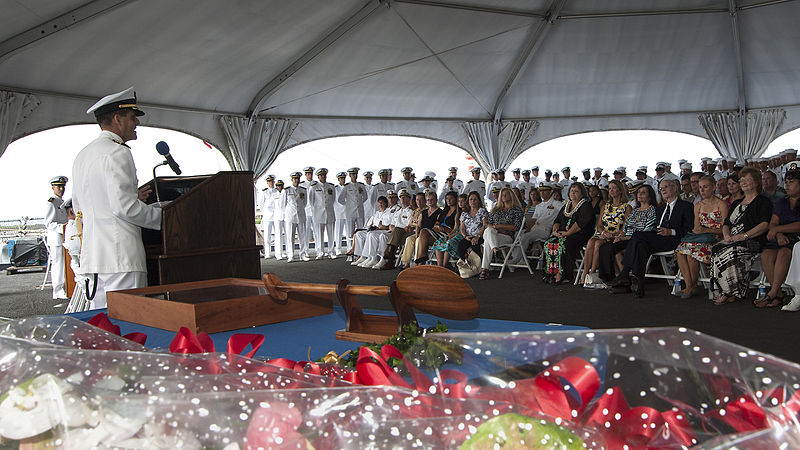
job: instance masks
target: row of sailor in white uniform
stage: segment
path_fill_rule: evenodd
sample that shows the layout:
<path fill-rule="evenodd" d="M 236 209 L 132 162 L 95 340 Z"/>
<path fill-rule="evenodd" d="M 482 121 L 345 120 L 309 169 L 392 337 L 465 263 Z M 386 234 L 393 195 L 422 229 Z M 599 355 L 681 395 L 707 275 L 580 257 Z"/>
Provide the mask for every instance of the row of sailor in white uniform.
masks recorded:
<path fill-rule="evenodd" d="M 428 189 L 438 189 L 430 171 L 418 184 L 411 177 L 412 171 L 409 167 L 402 170 L 404 179 L 397 183 L 390 183 L 391 169 L 383 169 L 378 172 L 379 182 L 371 185 L 372 172 L 364 172 L 365 183 L 357 181 L 359 168 L 352 168 L 337 175 L 338 185 L 327 182 L 327 169 L 321 168 L 315 171 L 313 167 L 305 167 L 303 181 L 299 171 L 291 174 L 291 184 L 286 186 L 272 174 L 267 176 L 268 187 L 261 192 L 259 198 L 259 208 L 262 213 L 261 221 L 265 244 L 264 251 L 266 259 L 272 255 L 270 242 L 274 236 L 275 257 L 282 260 L 285 254 L 288 262 L 295 260 L 294 249 L 295 242 L 299 241 L 300 259 L 307 261 L 311 259 L 310 239 L 313 234 L 315 244 L 314 253 L 317 260 L 327 256 L 333 259 L 345 253 L 341 236 L 345 237 L 348 248 L 353 246 L 352 237 L 355 230 L 364 227 L 365 218 L 371 218 L 377 207 L 377 198 L 388 196 L 389 192 L 404 189 L 410 196 Z M 458 168 L 451 167 L 450 176 L 443 186 L 441 200 L 450 189 L 459 193 L 477 190 L 486 196 L 485 184 L 480 178 L 480 168 L 472 169 L 473 179 L 465 183 L 455 178 Z M 317 180 L 312 179 L 316 173 Z"/>

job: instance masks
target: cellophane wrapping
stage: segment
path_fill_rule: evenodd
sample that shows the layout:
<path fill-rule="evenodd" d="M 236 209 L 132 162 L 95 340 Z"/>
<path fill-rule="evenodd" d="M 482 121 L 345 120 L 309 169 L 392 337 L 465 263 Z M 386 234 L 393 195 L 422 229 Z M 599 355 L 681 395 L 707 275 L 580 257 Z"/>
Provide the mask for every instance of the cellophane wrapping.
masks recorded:
<path fill-rule="evenodd" d="M 438 369 L 415 367 L 431 358 L 409 357 L 388 386 L 367 386 L 293 370 L 227 353 L 173 354 L 155 351 L 69 317 L 37 317 L 0 324 L 0 448 L 145 448 L 149 449 L 364 448 L 730 448 L 800 448 L 797 418 L 800 366 L 682 328 L 514 333 L 430 334 L 424 339 L 442 356 Z M 361 383 L 379 365 L 380 355 L 364 355 L 357 369 Z"/>
<path fill-rule="evenodd" d="M 113 334 L 68 317 L 41 317 L 0 323 L 0 448 L 62 448 L 199 449 L 314 448 L 318 449 L 369 448 L 459 448 L 482 423 L 515 417 L 524 418 L 525 426 L 564 434 L 551 437 L 575 445 L 599 440 L 594 431 L 570 424 L 556 425 L 551 418 L 527 407 L 484 399 L 457 399 L 399 386 L 365 386 L 288 369 L 226 353 L 212 353 L 181 355 L 152 351 Z"/>
<path fill-rule="evenodd" d="M 677 327 L 610 330 L 427 334 L 428 347 L 448 354 L 440 368 L 426 371 L 426 375 L 439 385 L 437 395 L 465 398 L 489 398 L 538 411 L 572 424 L 593 429 L 600 434 L 599 445 L 609 448 L 709 448 L 765 449 L 800 448 L 800 425 L 797 414 L 800 409 L 800 367 L 796 364 L 691 330 Z"/>

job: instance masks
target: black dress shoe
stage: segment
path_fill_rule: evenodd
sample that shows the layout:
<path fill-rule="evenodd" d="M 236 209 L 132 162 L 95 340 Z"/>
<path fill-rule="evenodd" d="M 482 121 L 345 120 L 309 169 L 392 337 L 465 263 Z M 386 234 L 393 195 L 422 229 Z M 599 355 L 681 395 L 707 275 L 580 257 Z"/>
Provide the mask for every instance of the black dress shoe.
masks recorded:
<path fill-rule="evenodd" d="M 635 290 L 634 291 L 634 297 L 636 298 L 640 298 L 644 297 L 644 277 L 637 277 L 637 281 Z"/>
<path fill-rule="evenodd" d="M 619 294 L 630 293 L 631 291 L 630 285 L 621 285 L 617 286 L 611 286 L 609 290 L 610 294 Z"/>
<path fill-rule="evenodd" d="M 617 287 L 630 287 L 631 283 L 630 278 L 627 276 L 621 277 L 623 276 L 619 276 L 615 278 L 607 285 L 612 288 Z M 628 289 L 629 293 L 630 289 Z"/>

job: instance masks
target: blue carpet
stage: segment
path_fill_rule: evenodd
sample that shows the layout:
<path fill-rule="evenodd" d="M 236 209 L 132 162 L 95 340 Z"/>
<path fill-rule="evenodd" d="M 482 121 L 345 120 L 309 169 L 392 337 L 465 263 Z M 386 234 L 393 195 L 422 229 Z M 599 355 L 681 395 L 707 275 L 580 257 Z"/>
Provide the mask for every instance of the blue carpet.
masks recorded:
<path fill-rule="evenodd" d="M 255 356 L 270 358 L 284 357 L 295 360 L 306 360 L 310 351 L 311 359 L 317 359 L 332 350 L 339 354 L 356 348 L 360 345 L 355 342 L 337 340 L 334 335 L 335 331 L 345 328 L 345 316 L 342 307 L 334 307 L 334 313 L 326 315 L 243 329 L 211 334 L 217 351 L 225 351 L 229 337 L 236 333 L 254 333 L 264 335 L 265 341 Z M 420 325 L 427 327 L 435 326 L 437 320 L 445 324 L 450 332 L 499 332 L 561 330 L 577 330 L 588 329 L 584 327 L 487 319 L 476 319 L 464 321 L 442 319 L 431 315 L 418 313 L 416 316 Z M 113 319 L 113 323 L 120 326 L 122 335 L 133 332 L 141 332 L 147 335 L 146 346 L 150 348 L 167 348 L 174 337 L 175 332 Z M 71 316 L 86 321 L 106 309 L 69 314 Z M 366 314 L 389 315 L 389 311 L 365 310 Z"/>

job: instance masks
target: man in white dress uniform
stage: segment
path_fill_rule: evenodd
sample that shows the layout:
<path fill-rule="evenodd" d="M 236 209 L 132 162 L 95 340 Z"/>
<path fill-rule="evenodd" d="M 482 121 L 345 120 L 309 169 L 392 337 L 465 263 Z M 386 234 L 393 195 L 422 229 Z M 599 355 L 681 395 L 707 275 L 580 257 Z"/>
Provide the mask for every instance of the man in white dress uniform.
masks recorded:
<path fill-rule="evenodd" d="M 283 190 L 281 199 L 284 209 L 284 218 L 286 230 L 287 252 L 287 262 L 292 262 L 294 258 L 294 252 L 295 234 L 297 234 L 299 240 L 300 258 L 306 262 L 310 259 L 307 254 L 308 244 L 308 231 L 305 226 L 306 222 L 305 210 L 307 202 L 307 189 L 300 185 L 301 172 L 293 172 L 291 175 L 291 185 L 287 187 Z"/>
<path fill-rule="evenodd" d="M 46 240 L 46 244 L 48 248 L 50 263 L 50 276 L 53 289 L 52 299 L 66 299 L 67 296 L 65 288 L 65 263 L 63 251 L 64 234 L 64 224 L 68 222 L 67 214 L 63 207 L 64 202 L 63 197 L 65 190 L 65 186 L 68 180 L 67 176 L 56 176 L 50 180 L 51 187 L 54 195 L 48 199 L 45 215 Z"/>
<path fill-rule="evenodd" d="M 137 139 L 136 128 L 144 112 L 138 109 L 135 91 L 131 88 L 105 97 L 87 110 L 87 114 L 93 113 L 102 130 L 100 136 L 78 153 L 73 165 L 73 206 L 81 218 L 83 233 L 81 253 L 81 273 L 97 275 L 96 291 L 92 301 L 92 308 L 104 308 L 106 304 L 106 292 L 143 287 L 147 285 L 145 252 L 141 236 L 141 228 L 161 230 L 161 208 L 143 203 L 150 193 L 149 188 L 137 189 L 136 170 L 130 149 L 124 142 Z"/>
<path fill-rule="evenodd" d="M 335 259 L 334 246 L 334 236 L 335 214 L 334 210 L 335 192 L 335 188 L 333 184 L 327 182 L 327 176 L 328 170 L 325 168 L 319 168 L 316 173 L 318 177 L 318 181 L 312 183 L 308 191 L 309 197 L 309 203 L 311 204 L 313 213 L 313 232 L 315 244 L 316 258 L 318 260 L 322 259 L 326 254 L 325 249 L 325 234 L 327 234 L 328 246 L 327 253 L 331 259 Z"/>

